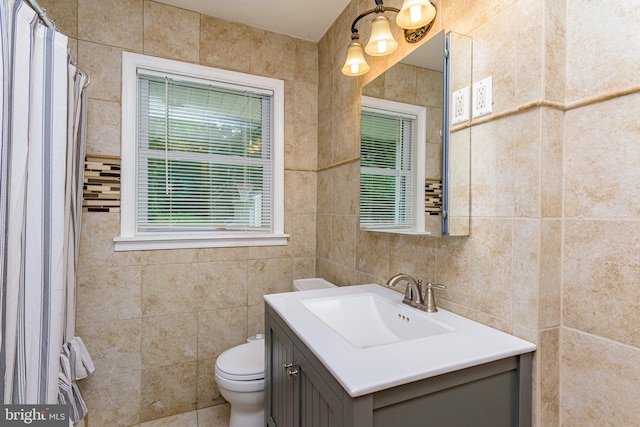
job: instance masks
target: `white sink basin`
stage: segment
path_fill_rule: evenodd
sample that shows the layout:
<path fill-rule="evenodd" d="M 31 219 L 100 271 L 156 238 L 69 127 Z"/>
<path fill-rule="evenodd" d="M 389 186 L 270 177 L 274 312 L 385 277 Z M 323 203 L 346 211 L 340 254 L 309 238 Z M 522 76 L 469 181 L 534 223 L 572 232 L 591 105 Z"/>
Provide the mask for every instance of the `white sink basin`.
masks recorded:
<path fill-rule="evenodd" d="M 376 284 L 368 284 L 267 295 L 264 298 L 269 308 L 279 315 L 282 319 L 334 376 L 351 397 L 356 397 L 408 383 L 535 350 L 536 345 L 460 316 L 441 308 L 435 313 L 425 313 L 402 303 L 403 294 Z"/>
<path fill-rule="evenodd" d="M 299 301 L 302 305 L 356 348 L 367 348 L 454 332 L 455 329 L 432 319 L 427 314 L 407 307 L 401 303 L 393 302 L 372 293 L 357 294 L 307 299 Z"/>

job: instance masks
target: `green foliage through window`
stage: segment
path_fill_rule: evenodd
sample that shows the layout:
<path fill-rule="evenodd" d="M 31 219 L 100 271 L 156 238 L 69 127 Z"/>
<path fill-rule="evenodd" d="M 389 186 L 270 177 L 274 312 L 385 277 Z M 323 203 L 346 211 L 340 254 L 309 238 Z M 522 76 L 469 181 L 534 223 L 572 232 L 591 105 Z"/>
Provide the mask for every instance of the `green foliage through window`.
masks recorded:
<path fill-rule="evenodd" d="M 271 96 L 203 83 L 139 74 L 139 109 L 142 113 L 138 131 L 138 226 L 140 230 L 154 230 L 177 227 L 187 231 L 199 230 L 257 229 L 270 227 L 270 218 L 262 214 L 269 211 L 271 189 L 268 183 L 271 175 Z"/>
<path fill-rule="evenodd" d="M 408 202 L 412 197 L 413 130 L 415 120 L 387 111 L 363 108 L 361 116 L 361 163 L 360 186 L 360 223 L 362 227 L 407 227 L 413 216 L 412 206 Z"/>

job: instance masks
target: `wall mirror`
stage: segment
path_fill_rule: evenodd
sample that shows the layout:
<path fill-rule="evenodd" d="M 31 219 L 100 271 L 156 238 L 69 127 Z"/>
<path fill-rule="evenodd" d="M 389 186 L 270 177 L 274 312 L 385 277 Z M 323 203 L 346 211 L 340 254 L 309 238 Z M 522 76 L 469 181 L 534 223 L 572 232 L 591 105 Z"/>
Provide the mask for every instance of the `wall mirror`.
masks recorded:
<path fill-rule="evenodd" d="M 469 234 L 470 185 L 470 102 L 472 42 L 470 37 L 443 30 L 362 88 L 360 160 L 360 226 L 361 230 L 409 234 L 423 234 L 435 236 L 463 236 Z"/>

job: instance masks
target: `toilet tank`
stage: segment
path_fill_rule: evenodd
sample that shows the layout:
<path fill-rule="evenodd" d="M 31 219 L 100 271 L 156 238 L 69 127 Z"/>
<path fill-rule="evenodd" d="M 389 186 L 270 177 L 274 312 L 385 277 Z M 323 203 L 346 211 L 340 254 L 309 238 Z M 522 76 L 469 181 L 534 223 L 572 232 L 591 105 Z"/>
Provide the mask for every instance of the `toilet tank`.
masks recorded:
<path fill-rule="evenodd" d="M 310 290 L 327 288 L 336 287 L 336 285 L 322 278 L 307 278 L 303 279 L 297 279 L 293 280 L 293 291 L 299 291 Z"/>

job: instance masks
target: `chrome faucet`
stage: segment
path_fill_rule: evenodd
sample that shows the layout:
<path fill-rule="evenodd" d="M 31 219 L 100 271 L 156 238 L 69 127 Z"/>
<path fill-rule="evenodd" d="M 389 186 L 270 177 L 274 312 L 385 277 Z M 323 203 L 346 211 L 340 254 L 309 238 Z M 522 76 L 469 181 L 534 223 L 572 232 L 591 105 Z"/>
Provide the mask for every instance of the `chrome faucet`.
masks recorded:
<path fill-rule="evenodd" d="M 406 287 L 405 296 L 403 300 L 403 303 L 416 307 L 418 307 L 424 304 L 424 300 L 422 296 L 422 281 L 420 280 L 416 281 L 414 278 L 409 275 L 400 273 L 390 278 L 387 282 L 387 286 L 391 287 L 396 285 L 399 282 L 404 280 L 410 284 Z"/>
<path fill-rule="evenodd" d="M 402 302 L 426 312 L 436 312 L 438 311 L 435 300 L 433 289 L 446 289 L 445 285 L 428 283 L 426 287 L 426 295 L 423 299 L 422 292 L 422 280 L 418 279 L 417 281 L 412 277 L 406 274 L 401 273 L 394 276 L 387 281 L 387 286 L 391 287 L 404 280 L 410 284 L 406 287 L 405 296 Z"/>

